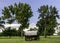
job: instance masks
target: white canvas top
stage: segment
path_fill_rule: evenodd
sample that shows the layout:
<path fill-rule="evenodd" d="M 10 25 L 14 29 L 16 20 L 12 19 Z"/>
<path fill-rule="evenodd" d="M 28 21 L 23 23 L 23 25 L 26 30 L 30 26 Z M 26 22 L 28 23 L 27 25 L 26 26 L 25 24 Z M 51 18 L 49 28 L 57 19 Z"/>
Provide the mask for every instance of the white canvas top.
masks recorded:
<path fill-rule="evenodd" d="M 37 35 L 37 31 L 25 31 L 25 33 L 23 34 L 28 35 Z"/>

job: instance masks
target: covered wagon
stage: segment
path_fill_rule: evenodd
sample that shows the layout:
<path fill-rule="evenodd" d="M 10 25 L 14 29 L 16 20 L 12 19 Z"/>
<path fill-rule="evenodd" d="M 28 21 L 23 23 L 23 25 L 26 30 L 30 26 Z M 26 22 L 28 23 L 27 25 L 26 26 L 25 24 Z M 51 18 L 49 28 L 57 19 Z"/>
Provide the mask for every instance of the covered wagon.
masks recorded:
<path fill-rule="evenodd" d="M 24 31 L 25 39 L 26 40 L 38 40 L 39 38 L 38 29 L 26 29 L 26 31 Z"/>

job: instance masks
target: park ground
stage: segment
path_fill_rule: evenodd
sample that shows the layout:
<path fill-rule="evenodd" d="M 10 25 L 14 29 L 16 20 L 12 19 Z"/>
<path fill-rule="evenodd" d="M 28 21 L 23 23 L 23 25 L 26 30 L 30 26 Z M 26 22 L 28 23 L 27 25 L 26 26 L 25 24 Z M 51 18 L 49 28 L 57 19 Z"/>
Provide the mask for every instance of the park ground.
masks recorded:
<path fill-rule="evenodd" d="M 27 41 L 26 42 L 24 36 L 23 38 L 19 37 L 10 37 L 12 38 L 6 37 L 0 37 L 0 43 L 60 43 L 60 36 L 50 36 L 46 38 L 45 39 L 42 35 L 40 38 L 40 40 Z"/>

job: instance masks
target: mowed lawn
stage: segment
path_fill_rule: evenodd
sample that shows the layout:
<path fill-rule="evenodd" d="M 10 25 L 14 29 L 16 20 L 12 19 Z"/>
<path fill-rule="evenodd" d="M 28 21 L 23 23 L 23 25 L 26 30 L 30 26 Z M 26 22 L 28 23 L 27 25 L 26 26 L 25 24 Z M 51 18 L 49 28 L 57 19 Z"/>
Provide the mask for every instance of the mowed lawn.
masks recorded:
<path fill-rule="evenodd" d="M 31 41 L 25 41 L 25 39 L 20 37 L 10 37 L 12 38 L 4 37 L 0 37 L 0 43 L 60 43 L 60 36 L 51 36 L 47 38 L 41 37 L 40 40 L 37 40 L 33 41 L 35 40 Z"/>

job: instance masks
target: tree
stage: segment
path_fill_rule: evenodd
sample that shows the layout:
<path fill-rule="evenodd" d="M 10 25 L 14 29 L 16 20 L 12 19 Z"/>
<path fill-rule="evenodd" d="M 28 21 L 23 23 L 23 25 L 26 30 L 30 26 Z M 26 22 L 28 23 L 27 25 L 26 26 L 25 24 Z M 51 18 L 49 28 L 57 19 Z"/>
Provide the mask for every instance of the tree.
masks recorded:
<path fill-rule="evenodd" d="M 3 19 L 9 21 L 6 23 L 10 23 L 10 24 L 14 22 L 16 20 L 20 25 L 21 23 L 20 29 L 19 27 L 19 31 L 21 31 L 21 37 L 23 35 L 22 32 L 23 34 L 23 29 L 26 28 L 28 28 L 29 24 L 29 19 L 33 16 L 32 13 L 31 7 L 27 4 L 25 3 L 26 4 L 22 3 L 15 4 L 17 3 L 13 4 L 15 5 L 11 5 L 7 7 L 4 7 L 4 9 L 2 11 L 3 16 L 2 17 Z"/>
<path fill-rule="evenodd" d="M 56 18 L 59 17 L 58 14 L 58 10 L 54 7 L 50 6 L 50 8 L 48 5 L 44 5 L 42 6 L 38 9 L 39 15 L 38 20 L 39 18 L 39 20 L 36 25 L 39 27 L 39 32 L 41 36 L 42 33 L 43 35 L 44 33 L 45 39 L 48 34 L 53 35 L 54 31 L 54 27 L 56 26 L 57 22 L 56 23 Z"/>

